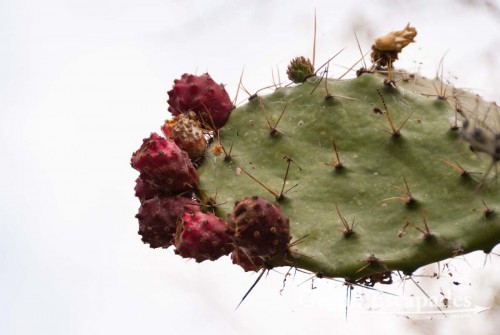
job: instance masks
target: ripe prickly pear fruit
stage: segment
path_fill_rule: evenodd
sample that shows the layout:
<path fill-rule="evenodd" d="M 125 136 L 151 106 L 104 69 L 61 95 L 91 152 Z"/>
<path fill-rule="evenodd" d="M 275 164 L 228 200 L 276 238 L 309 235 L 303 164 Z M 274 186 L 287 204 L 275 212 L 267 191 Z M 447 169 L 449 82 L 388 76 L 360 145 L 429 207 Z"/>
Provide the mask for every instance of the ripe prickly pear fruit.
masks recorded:
<path fill-rule="evenodd" d="M 176 231 L 174 244 L 176 248 L 175 252 L 181 256 L 187 258 L 193 258 L 198 262 L 202 262 L 206 260 L 214 261 L 224 255 L 228 255 L 233 249 L 232 241 L 229 235 L 225 233 L 227 223 L 211 213 L 205 213 L 198 211 L 192 214 L 187 213 L 182 217 L 182 221 L 179 224 Z"/>
<path fill-rule="evenodd" d="M 149 138 L 144 139 L 141 147 L 132 155 L 131 162 L 132 167 L 140 172 L 140 177 L 144 180 L 159 188 L 164 192 L 168 194 L 176 194 L 192 190 L 198 182 L 198 174 L 189 158 L 187 153 L 180 149 L 173 140 L 168 140 L 153 132 Z"/>
<path fill-rule="evenodd" d="M 180 196 L 157 196 L 143 202 L 136 217 L 139 222 L 139 233 L 142 237 L 143 242 L 149 244 L 151 248 L 166 248 L 173 244 L 173 237 L 176 231 L 178 223 L 185 213 L 193 213 L 200 210 L 200 206 L 194 200 Z"/>
<path fill-rule="evenodd" d="M 310 60 L 302 56 L 293 59 L 290 63 L 287 69 L 287 74 L 289 79 L 293 82 L 298 84 L 304 82 L 308 78 L 314 75 L 314 68 Z"/>
<path fill-rule="evenodd" d="M 237 204 L 229 216 L 227 233 L 233 237 L 236 248 L 244 250 L 250 257 L 258 256 L 266 258 L 273 258 L 276 256 L 282 256 L 288 248 L 290 240 L 289 221 L 284 215 L 277 205 L 272 204 L 263 198 L 256 196 L 245 199 Z"/>
<path fill-rule="evenodd" d="M 143 180 L 142 178 L 138 177 L 136 180 L 136 185 L 134 189 L 135 191 L 135 196 L 139 199 L 141 203 L 145 201 L 153 198 L 158 195 L 161 191 L 156 187 L 147 181 Z"/>
<path fill-rule="evenodd" d="M 179 79 L 175 80 L 173 88 L 168 93 L 169 112 L 176 116 L 180 114 L 186 114 L 192 111 L 196 114 L 199 121 L 208 129 L 218 129 L 224 126 L 228 118 L 231 111 L 234 107 L 223 85 L 215 82 L 207 72 L 200 76 L 185 74 Z"/>
<path fill-rule="evenodd" d="M 166 121 L 162 128 L 162 131 L 166 137 L 172 139 L 182 150 L 187 152 L 191 160 L 195 160 L 203 156 L 204 153 L 207 146 L 207 142 L 203 132 L 198 121 L 194 119 L 196 117 L 194 113 L 190 111 L 190 115 L 186 114 L 181 114 L 170 120 Z"/>
<path fill-rule="evenodd" d="M 233 264 L 239 265 L 241 267 L 247 272 L 254 271 L 258 271 L 264 267 L 264 261 L 262 257 L 256 256 L 250 256 L 242 249 L 236 249 L 231 253 L 231 257 Z"/>

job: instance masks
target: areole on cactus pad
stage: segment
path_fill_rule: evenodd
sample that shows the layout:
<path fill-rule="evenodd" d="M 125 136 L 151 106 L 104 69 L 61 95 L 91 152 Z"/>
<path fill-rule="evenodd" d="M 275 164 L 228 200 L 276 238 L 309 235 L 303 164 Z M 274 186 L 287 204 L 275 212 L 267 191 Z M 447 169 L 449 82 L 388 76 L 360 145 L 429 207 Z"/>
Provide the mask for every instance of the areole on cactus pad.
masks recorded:
<path fill-rule="evenodd" d="M 416 30 L 408 25 L 403 31 L 392 33 L 377 41 L 372 53 L 373 68 L 359 70 L 357 78 L 340 80 L 323 78 L 300 67 L 295 86 L 278 87 L 269 95 L 252 95 L 244 106 L 232 109 L 222 85 L 215 84 L 209 76 L 184 75 L 169 93 L 172 113 L 190 115 L 211 140 L 202 157 L 191 158 L 195 163 L 197 175 L 190 173 L 176 179 L 176 184 L 188 186 L 178 192 L 184 197 L 200 204 L 199 211 L 179 214 L 176 238 L 180 246 L 182 226 L 204 230 L 217 225 L 217 241 L 221 241 L 220 231 L 223 226 L 232 247 L 219 252 L 206 252 L 206 241 L 200 241 L 204 254 L 195 260 L 215 259 L 232 251 L 232 260 L 248 272 L 280 266 L 297 267 L 325 277 L 342 277 L 349 281 L 389 283 L 392 270 L 411 273 L 421 266 L 476 250 L 491 251 L 500 241 L 500 218 L 496 214 L 500 196 L 496 182 L 496 164 L 500 157 L 500 131 L 491 120 L 499 115 L 499 107 L 465 91 L 448 87 L 445 92 L 441 78 L 432 80 L 395 70 L 392 65 L 402 48 L 414 41 Z M 145 155 L 148 171 L 141 171 L 141 179 L 158 186 L 166 176 L 155 176 L 152 170 L 163 172 Z M 178 255 L 189 257 L 196 244 L 196 234 L 185 233 L 189 240 L 189 250 L 177 250 Z M 225 221 L 200 226 L 201 215 L 209 215 L 213 221 L 213 214 Z M 143 146 L 132 158 L 133 165 L 140 170 L 137 154 L 150 149 Z M 169 165 L 171 154 L 160 154 L 160 163 Z M 177 117 L 167 124 L 174 127 Z M 197 88 L 188 89 L 194 82 Z"/>

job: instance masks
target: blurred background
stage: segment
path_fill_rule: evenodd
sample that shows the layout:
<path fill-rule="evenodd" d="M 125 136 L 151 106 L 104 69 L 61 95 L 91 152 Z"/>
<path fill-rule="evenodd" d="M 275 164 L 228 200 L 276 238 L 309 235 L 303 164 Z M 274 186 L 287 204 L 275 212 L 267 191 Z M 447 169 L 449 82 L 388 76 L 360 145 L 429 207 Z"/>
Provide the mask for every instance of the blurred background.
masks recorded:
<path fill-rule="evenodd" d="M 273 83 L 271 73 L 279 69 L 283 81 L 288 60 L 300 55 L 312 57 L 314 11 L 317 15 L 317 65 L 345 47 L 344 51 L 330 65 L 330 76 L 337 77 L 361 57 L 352 31 L 356 30 L 362 49 L 368 51 L 375 37 L 401 29 L 409 22 L 418 29 L 417 43 L 408 46 L 395 65 L 433 78 L 444 55 L 444 78 L 455 86 L 469 89 L 491 101 L 500 102 L 500 1 L 461 0 L 423 1 L 337 1 L 215 0 L 209 1 L 117 0 L 1 0 L 0 5 L 0 183 L 0 334 L 148 334 L 152 333 L 257 334 L 352 333 L 389 334 L 403 331 L 407 334 L 496 334 L 500 323 L 499 256 L 476 253 L 426 267 L 411 281 L 401 282 L 373 291 L 357 287 L 350 291 L 339 281 L 312 279 L 310 275 L 299 273 L 284 280 L 287 269 L 277 269 L 265 276 L 238 310 L 234 309 L 257 277 L 232 265 L 227 257 L 213 263 L 197 263 L 175 256 L 172 250 L 151 250 L 140 241 L 135 215 L 139 206 L 133 190 L 138 173 L 129 167 L 130 156 L 150 132 L 157 131 L 168 116 L 166 98 L 174 80 L 186 72 L 201 74 L 206 71 L 234 97 L 241 71 L 245 69 L 243 84 L 251 92 Z M 474 305 L 492 309 L 460 319 L 415 321 L 376 310 L 369 301 L 386 298 L 389 292 L 402 296 L 425 296 L 415 283 L 436 299 L 463 297 L 471 299 Z"/>

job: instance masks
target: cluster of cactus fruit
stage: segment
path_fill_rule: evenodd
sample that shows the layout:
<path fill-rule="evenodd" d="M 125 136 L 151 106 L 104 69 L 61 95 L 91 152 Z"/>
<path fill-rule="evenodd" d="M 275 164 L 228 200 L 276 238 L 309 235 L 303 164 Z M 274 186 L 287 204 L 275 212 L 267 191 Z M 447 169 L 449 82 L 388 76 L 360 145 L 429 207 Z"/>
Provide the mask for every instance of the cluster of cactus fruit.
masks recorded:
<path fill-rule="evenodd" d="M 296 267 L 323 277 L 340 277 L 349 282 L 369 285 L 392 282 L 391 273 L 397 270 L 409 275 L 424 265 L 477 250 L 489 253 L 500 241 L 500 219 L 495 212 L 500 198 L 496 182 L 496 166 L 500 158 L 500 129 L 493 128 L 500 108 L 470 93 L 447 86 L 440 77 L 432 80 L 394 69 L 393 64 L 403 48 L 414 41 L 417 31 L 409 25 L 404 30 L 379 38 L 372 47 L 372 67 L 357 70 L 357 78 L 337 80 L 321 75 L 306 57 L 293 59 L 288 68 L 288 76 L 292 83 L 285 86 L 276 84 L 274 93 L 267 95 L 251 95 L 245 105 L 235 108 L 223 85 L 216 84 L 209 75 L 183 75 L 168 93 L 169 112 L 175 117 L 166 121 L 161 129 L 165 138 L 153 132 L 132 156 L 131 165 L 141 173 L 134 188 L 141 204 L 137 217 L 142 240 L 153 248 L 167 248 L 173 245 L 177 254 L 200 262 L 231 254 L 232 261 L 248 272 L 282 266 Z"/>

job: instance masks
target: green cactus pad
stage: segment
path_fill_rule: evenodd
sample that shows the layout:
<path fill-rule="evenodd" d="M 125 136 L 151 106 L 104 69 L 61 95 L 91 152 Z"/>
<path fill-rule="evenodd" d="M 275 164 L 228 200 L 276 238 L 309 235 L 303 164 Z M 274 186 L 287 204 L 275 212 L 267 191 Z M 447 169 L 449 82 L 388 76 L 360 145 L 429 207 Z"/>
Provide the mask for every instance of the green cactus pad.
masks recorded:
<path fill-rule="evenodd" d="M 414 76 L 396 75 L 397 88 L 383 85 L 383 75 L 365 74 L 355 79 L 327 81 L 328 92 L 334 97 L 328 99 L 324 80 L 314 76 L 299 86 L 280 88 L 270 95 L 255 98 L 232 112 L 228 122 L 220 131 L 220 140 L 227 151 L 232 147 L 230 160 L 224 154 L 215 156 L 209 147 L 199 171 L 201 189 L 210 196 L 217 194 L 217 215 L 225 220 L 233 208 L 234 202 L 253 195 L 261 196 L 278 204 L 290 221 L 292 244 L 285 257 L 273 260 L 270 266 L 292 266 L 330 277 L 342 277 L 352 281 L 377 273 L 399 270 L 410 273 L 427 264 L 476 250 L 490 251 L 500 240 L 500 218 L 496 213 L 500 198 L 491 159 L 488 155 L 474 153 L 460 137 L 462 115 L 486 115 L 491 105 L 470 94 L 461 91 L 448 89 L 454 95 L 448 99 L 424 95 L 434 95 L 440 83 Z M 277 201 L 276 197 L 248 175 L 245 171 L 279 196 L 290 157 L 290 163 L 285 188 L 285 199 Z M 381 96 L 384 100 L 399 136 L 391 129 Z M 346 229 L 336 208 L 353 234 L 343 234 Z M 334 140 L 342 167 L 338 163 L 333 144 Z"/>

